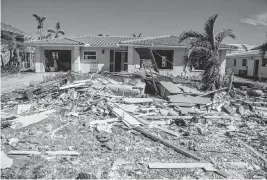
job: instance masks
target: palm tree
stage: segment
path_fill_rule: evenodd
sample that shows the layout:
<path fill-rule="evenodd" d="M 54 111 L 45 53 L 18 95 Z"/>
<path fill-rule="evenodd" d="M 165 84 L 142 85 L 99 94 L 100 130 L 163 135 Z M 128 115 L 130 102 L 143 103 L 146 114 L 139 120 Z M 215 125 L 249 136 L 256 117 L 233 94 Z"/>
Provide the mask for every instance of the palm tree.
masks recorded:
<path fill-rule="evenodd" d="M 134 34 L 131 35 L 134 37 L 141 37 L 141 32 L 138 36 Z"/>
<path fill-rule="evenodd" d="M 19 64 L 19 68 L 21 68 L 22 63 L 21 58 L 25 54 L 27 46 L 25 44 L 23 38 L 18 36 L 14 34 L 3 32 L 2 31 L 1 40 L 1 44 L 5 46 L 8 51 L 10 51 L 10 56 L 8 64 Z"/>
<path fill-rule="evenodd" d="M 38 39 L 40 40 L 44 38 L 42 35 L 43 29 L 43 25 L 46 18 L 45 16 L 43 17 L 36 15 L 38 14 L 33 14 L 33 18 L 34 16 L 38 24 L 37 28 L 39 33 L 39 35 Z"/>
<path fill-rule="evenodd" d="M 47 38 L 51 38 L 52 35 L 54 35 L 54 38 L 58 38 L 60 34 L 63 35 L 65 35 L 64 29 L 63 31 L 60 26 L 60 22 L 57 22 L 55 28 L 55 29 L 50 28 L 49 30 L 48 28 L 48 32 L 49 34 L 45 37 Z"/>
<path fill-rule="evenodd" d="M 204 64 L 204 71 L 202 77 L 202 81 L 204 86 L 208 89 L 220 88 L 220 82 L 221 78 L 220 69 L 219 48 L 224 38 L 229 37 L 235 39 L 236 35 L 234 34 L 232 29 L 224 29 L 215 36 L 214 33 L 214 25 L 217 18 L 218 14 L 211 15 L 206 22 L 204 26 L 204 33 L 200 33 L 196 31 L 192 30 L 182 32 L 179 38 L 179 44 L 186 40 L 190 43 L 184 60 L 185 65 L 184 66 L 184 70 L 189 67 L 190 71 L 195 63 L 201 59 Z"/>
<path fill-rule="evenodd" d="M 261 45 L 251 49 L 252 50 L 259 50 L 259 54 L 261 55 L 262 60 L 263 60 L 267 51 L 267 41 Z M 267 34 L 266 32 L 266 36 L 267 38 Z"/>

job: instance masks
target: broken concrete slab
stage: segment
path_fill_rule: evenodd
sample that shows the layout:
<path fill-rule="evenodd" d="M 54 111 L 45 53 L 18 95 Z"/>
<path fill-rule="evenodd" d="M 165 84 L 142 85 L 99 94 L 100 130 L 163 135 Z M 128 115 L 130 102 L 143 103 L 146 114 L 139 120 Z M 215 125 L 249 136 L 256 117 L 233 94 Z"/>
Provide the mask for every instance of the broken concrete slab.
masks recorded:
<path fill-rule="evenodd" d="M 188 95 L 178 94 L 176 95 L 174 95 L 168 96 L 169 102 L 174 103 L 188 103 L 204 105 L 210 102 L 210 98 L 204 97 L 200 97 L 198 96 L 196 97 Z"/>
<path fill-rule="evenodd" d="M 177 85 L 172 83 L 172 82 L 163 81 L 160 81 L 160 91 L 161 97 L 167 97 L 167 96 L 176 94 L 183 93 L 183 91 L 176 86 Z"/>
<path fill-rule="evenodd" d="M 6 152 L 1 151 L 1 169 L 10 168 L 13 164 L 13 159 L 9 158 L 5 153 Z"/>
<path fill-rule="evenodd" d="M 138 109 L 138 106 L 130 104 L 129 105 L 127 104 L 119 104 L 117 105 L 125 111 L 133 113 L 134 112 Z"/>
<path fill-rule="evenodd" d="M 33 104 L 19 104 L 17 108 L 17 114 L 22 114 L 29 111 L 31 109 L 32 105 Z"/>
<path fill-rule="evenodd" d="M 39 113 L 28 116 L 22 117 L 15 119 L 15 123 L 11 125 L 11 128 L 15 129 L 19 129 L 41 121 L 45 119 L 51 114 L 55 112 L 55 110 L 50 110 L 46 111 Z"/>

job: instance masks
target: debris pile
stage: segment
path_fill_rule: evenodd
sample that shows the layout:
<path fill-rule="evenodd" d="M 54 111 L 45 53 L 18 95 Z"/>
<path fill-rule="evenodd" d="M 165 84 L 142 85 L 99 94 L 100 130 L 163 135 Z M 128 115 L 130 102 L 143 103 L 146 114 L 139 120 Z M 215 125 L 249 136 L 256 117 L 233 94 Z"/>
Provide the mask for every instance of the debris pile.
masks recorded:
<path fill-rule="evenodd" d="M 267 120 L 267 93 L 261 90 L 237 89 L 232 86 L 209 92 L 203 92 L 183 84 L 176 84 L 166 79 L 161 81 L 155 76 L 146 76 L 141 74 L 121 73 L 105 73 L 104 75 L 94 74 L 82 79 L 78 74 L 32 88 L 18 91 L 22 96 L 2 97 L 1 126 L 2 131 L 1 140 L 2 158 L 7 159 L 7 163 L 1 167 L 2 178 L 75 178 L 79 179 L 88 178 L 100 179 L 109 178 L 147 178 L 151 179 L 168 178 L 190 179 L 209 178 L 266 178 L 267 162 L 266 126 Z M 149 94 L 145 92 L 152 92 L 157 94 Z"/>

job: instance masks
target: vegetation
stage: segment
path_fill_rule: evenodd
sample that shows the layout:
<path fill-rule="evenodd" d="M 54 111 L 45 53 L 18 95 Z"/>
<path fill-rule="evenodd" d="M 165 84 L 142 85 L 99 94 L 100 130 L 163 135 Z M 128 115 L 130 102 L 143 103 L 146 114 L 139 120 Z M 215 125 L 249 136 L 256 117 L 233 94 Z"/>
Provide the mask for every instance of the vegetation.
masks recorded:
<path fill-rule="evenodd" d="M 63 35 L 65 35 L 64 29 L 63 31 L 60 26 L 60 22 L 57 22 L 55 28 L 55 29 L 50 28 L 49 30 L 48 28 L 48 32 L 49 34 L 45 37 L 47 38 L 51 38 L 54 34 L 54 38 L 58 38 L 60 34 Z"/>
<path fill-rule="evenodd" d="M 8 66 L 15 66 L 19 69 L 20 69 L 22 62 L 21 58 L 22 59 L 27 51 L 27 47 L 25 43 L 24 42 L 24 37 L 15 34 L 2 31 L 1 36 L 1 41 L 2 51 L 9 51 L 10 56 L 9 60 L 10 59 L 7 65 Z M 2 66 L 4 66 L 4 62 L 2 62 Z"/>
<path fill-rule="evenodd" d="M 196 62 L 202 60 L 205 65 L 204 70 L 202 77 L 202 81 L 205 89 L 211 89 L 220 88 L 221 82 L 222 77 L 220 73 L 220 66 L 221 64 L 219 58 L 219 48 L 224 38 L 229 37 L 235 39 L 236 35 L 234 34 L 232 29 L 224 29 L 215 36 L 214 33 L 214 25 L 217 18 L 219 14 L 215 14 L 210 16 L 204 26 L 204 33 L 200 33 L 196 31 L 192 30 L 182 32 L 179 38 L 180 43 L 186 40 L 189 42 L 189 48 L 187 49 L 187 53 L 184 59 L 185 66 L 183 67 L 185 71 L 188 67 L 191 71 Z"/>
<path fill-rule="evenodd" d="M 265 42 L 261 45 L 257 47 L 250 49 L 253 50 L 259 50 L 259 53 L 261 56 L 263 60 L 267 51 L 267 39 L 266 42 Z M 266 39 L 267 37 L 267 32 L 266 34 Z"/>
<path fill-rule="evenodd" d="M 141 37 L 141 33 L 138 34 L 140 35 L 132 34 L 132 37 Z"/>
<path fill-rule="evenodd" d="M 43 30 L 43 26 L 44 22 L 46 19 L 46 17 L 42 17 L 37 15 L 38 14 L 33 14 L 33 18 L 34 16 L 37 22 L 37 26 L 38 32 L 37 34 L 39 34 L 38 40 L 44 39 L 46 37 L 42 35 Z"/>

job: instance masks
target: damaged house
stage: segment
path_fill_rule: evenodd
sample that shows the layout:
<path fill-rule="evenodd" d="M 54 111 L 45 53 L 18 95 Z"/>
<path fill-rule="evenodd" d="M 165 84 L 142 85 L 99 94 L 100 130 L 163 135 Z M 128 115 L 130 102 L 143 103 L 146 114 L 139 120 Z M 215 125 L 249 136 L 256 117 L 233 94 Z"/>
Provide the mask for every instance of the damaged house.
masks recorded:
<path fill-rule="evenodd" d="M 136 37 L 114 36 L 79 37 L 69 38 L 61 38 L 33 41 L 29 42 L 30 45 L 35 47 L 35 53 L 36 59 L 35 66 L 36 72 L 59 71 L 66 71 L 71 70 L 75 72 L 81 72 L 83 73 L 104 71 L 115 72 L 126 71 L 131 72 L 142 67 L 143 62 L 148 60 L 155 59 L 156 65 L 160 73 L 167 74 L 180 75 L 183 71 L 183 60 L 187 46 L 187 43 L 179 43 L 179 36 L 167 35 L 166 36 L 148 37 L 144 38 Z M 225 71 L 226 55 L 227 49 L 228 51 L 232 47 L 227 45 L 222 45 L 219 50 L 221 63 L 221 69 L 222 75 Z M 202 62 L 197 62 L 191 74 L 198 75 L 201 73 L 204 66 Z"/>

